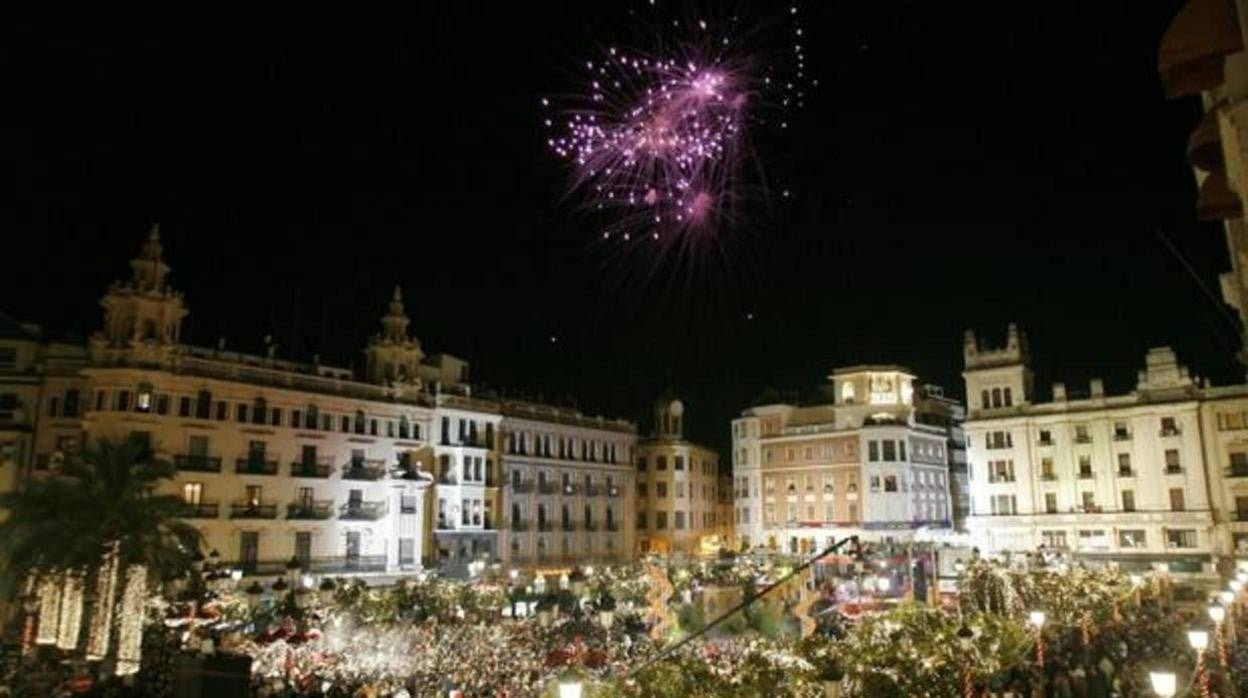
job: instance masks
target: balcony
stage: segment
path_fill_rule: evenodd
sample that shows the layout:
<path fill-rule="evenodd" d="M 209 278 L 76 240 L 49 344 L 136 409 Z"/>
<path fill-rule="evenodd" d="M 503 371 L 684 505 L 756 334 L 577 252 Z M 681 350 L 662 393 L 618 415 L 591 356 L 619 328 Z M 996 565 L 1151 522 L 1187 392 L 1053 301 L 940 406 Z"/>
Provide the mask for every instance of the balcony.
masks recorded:
<path fill-rule="evenodd" d="M 531 522 L 520 520 L 513 520 L 508 526 L 509 529 L 514 532 L 525 532 L 533 529 Z"/>
<path fill-rule="evenodd" d="M 322 501 L 312 501 L 292 502 L 288 504 L 286 519 L 291 520 L 324 520 L 332 517 L 332 499 Z"/>
<path fill-rule="evenodd" d="M 1042 437 L 1038 439 L 1037 444 L 1039 446 L 1046 447 L 1050 447 L 1054 445 L 1053 439 L 1050 437 Z"/>
<path fill-rule="evenodd" d="M 1004 475 L 1000 475 L 996 476 L 990 476 L 987 481 L 991 484 L 1004 483 L 1012 483 L 1016 481 L 1016 478 L 1014 476 Z"/>
<path fill-rule="evenodd" d="M 382 479 L 386 473 L 383 460 L 359 459 L 353 459 L 342 468 L 342 480 L 376 481 Z"/>
<path fill-rule="evenodd" d="M 1113 440 L 1117 442 L 1130 441 L 1132 437 L 1129 432 L 1115 432 L 1113 436 Z"/>
<path fill-rule="evenodd" d="M 251 502 L 231 503 L 231 519 L 277 519 L 277 506 L 274 504 L 270 504 Z"/>
<path fill-rule="evenodd" d="M 220 472 L 221 468 L 221 458 L 202 455 L 176 455 L 174 458 L 176 468 L 181 471 L 200 472 Z"/>
<path fill-rule="evenodd" d="M 1085 435 L 1076 435 L 1073 440 L 1075 444 L 1088 444 L 1092 443 L 1092 439 L 1090 435 L 1083 434 Z"/>
<path fill-rule="evenodd" d="M 1177 436 L 1181 434 L 1181 430 L 1176 427 L 1174 428 L 1164 428 L 1159 431 L 1159 436 L 1164 437 L 1170 437 Z"/>
<path fill-rule="evenodd" d="M 192 519 L 214 519 L 218 518 L 219 510 L 219 504 L 215 502 L 202 502 L 195 504 L 187 503 L 183 505 L 183 509 L 180 514 L 181 518 Z"/>
<path fill-rule="evenodd" d="M 561 530 L 567 532 L 573 532 L 579 529 L 576 523 L 569 521 L 564 521 L 561 525 Z"/>
<path fill-rule="evenodd" d="M 340 507 L 339 518 L 342 520 L 355 520 L 374 521 L 380 519 L 385 513 L 385 502 L 371 502 L 361 501 L 359 502 L 348 502 Z"/>
<path fill-rule="evenodd" d="M 550 482 L 539 482 L 538 487 L 539 494 L 550 495 L 556 494 L 559 490 L 558 486 L 554 483 Z"/>
<path fill-rule="evenodd" d="M 1093 472 L 1089 471 L 1080 471 L 1077 476 L 1079 480 L 1089 480 L 1094 478 Z"/>
<path fill-rule="evenodd" d="M 1231 466 L 1225 470 L 1225 477 L 1230 478 L 1248 478 L 1248 465 L 1243 465 L 1241 466 Z"/>
<path fill-rule="evenodd" d="M 319 458 L 314 460 L 292 462 L 290 465 L 290 476 L 298 478 L 311 478 L 324 479 L 329 477 L 332 472 L 332 466 L 329 459 L 323 459 Z"/>
<path fill-rule="evenodd" d="M 599 530 L 599 527 L 597 523 L 592 521 L 588 521 L 584 523 L 584 530 L 588 532 L 595 532 Z"/>
<path fill-rule="evenodd" d="M 458 485 L 459 481 L 455 473 L 451 472 L 443 472 L 436 479 L 436 483 L 440 485 L 447 485 L 451 486 Z"/>
<path fill-rule="evenodd" d="M 515 481 L 511 481 L 509 486 L 514 494 L 527 494 L 533 492 L 535 488 L 534 482 L 530 480 L 517 482 Z"/>
<path fill-rule="evenodd" d="M 1052 473 L 1043 473 L 1040 477 L 1041 481 L 1054 482 L 1058 480 L 1057 474 Z"/>
<path fill-rule="evenodd" d="M 1135 477 L 1136 474 L 1135 471 L 1129 468 L 1119 469 L 1117 472 L 1118 477 L 1123 478 L 1130 478 Z"/>
<path fill-rule="evenodd" d="M 547 521 L 539 521 L 537 525 L 537 530 L 541 532 L 550 532 L 553 530 L 553 526 L 551 522 Z"/>
<path fill-rule="evenodd" d="M 607 521 L 605 525 L 605 530 L 611 532 L 617 532 L 620 530 L 618 521 L 611 520 L 613 521 Z"/>
<path fill-rule="evenodd" d="M 273 476 L 277 474 L 278 468 L 278 462 L 275 460 L 268 460 L 258 457 L 251 457 L 247 458 L 241 458 L 236 460 L 236 473 L 240 474 Z"/>
<path fill-rule="evenodd" d="M 1178 465 L 1166 465 L 1164 471 L 1164 473 L 1168 475 L 1177 475 L 1183 473 L 1183 468 Z"/>

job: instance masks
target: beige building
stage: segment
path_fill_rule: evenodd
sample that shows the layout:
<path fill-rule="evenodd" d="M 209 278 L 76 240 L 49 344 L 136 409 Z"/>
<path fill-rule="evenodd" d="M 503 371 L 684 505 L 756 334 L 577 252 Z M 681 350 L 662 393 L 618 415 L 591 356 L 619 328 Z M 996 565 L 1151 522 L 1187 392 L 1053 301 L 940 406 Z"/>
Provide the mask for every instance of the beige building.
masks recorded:
<path fill-rule="evenodd" d="M 642 553 L 659 553 L 710 554 L 731 543 L 719 489 L 721 485 L 717 454 L 710 449 L 684 439 L 684 406 L 678 399 L 659 399 L 654 408 L 654 427 L 651 435 L 639 441 L 637 449 L 636 502 L 636 530 L 638 551 Z"/>
<path fill-rule="evenodd" d="M 586 416 L 574 410 L 473 395 L 466 362 L 447 354 L 427 355 L 408 329 L 410 323 L 398 288 L 365 350 L 365 369 L 360 380 L 348 369 L 279 359 L 272 344 L 261 356 L 185 344 L 180 335 L 187 309 L 181 294 L 173 290 L 158 231 L 154 228 L 124 281 L 112 285 L 104 296 L 102 329 L 85 345 L 47 341 L 37 327 L 21 325 L 0 315 L 0 488 L 20 487 L 28 478 L 55 475 L 62 460 L 92 438 L 138 436 L 177 467 L 177 477 L 166 486 L 186 502 L 185 516 L 204 533 L 206 545 L 251 574 L 277 573 L 295 556 L 312 572 L 397 574 L 432 566 L 454 573 L 467 572 L 471 563 L 617 560 L 634 552 L 635 427 L 627 422 Z"/>
<path fill-rule="evenodd" d="M 939 537 L 950 531 L 949 457 L 951 432 L 960 416 L 955 403 L 937 397 L 938 390 L 924 386 L 921 398 L 915 394 L 914 376 L 898 366 L 859 366 L 835 370 L 830 378 L 831 400 L 809 405 L 777 404 L 750 407 L 733 423 L 735 512 L 734 521 L 742 547 L 805 554 L 825 548 L 837 539 L 852 535 L 875 541 L 900 542 Z"/>
<path fill-rule="evenodd" d="M 575 410 L 517 401 L 502 402 L 504 442 L 503 461 L 507 504 L 500 548 L 504 560 L 517 566 L 537 566 L 575 562 L 618 562 L 631 557 L 634 551 L 633 506 L 634 473 L 632 465 L 636 447 L 636 427 L 629 422 L 586 416 Z"/>

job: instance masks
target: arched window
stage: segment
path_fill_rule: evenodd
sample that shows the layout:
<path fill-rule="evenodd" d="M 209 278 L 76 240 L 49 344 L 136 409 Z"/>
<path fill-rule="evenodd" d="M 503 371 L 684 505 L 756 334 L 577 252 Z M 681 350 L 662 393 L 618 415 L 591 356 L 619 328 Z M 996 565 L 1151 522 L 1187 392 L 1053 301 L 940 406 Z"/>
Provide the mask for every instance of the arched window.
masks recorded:
<path fill-rule="evenodd" d="M 409 438 L 410 424 L 406 414 L 400 417 L 399 426 L 399 438 L 405 439 Z"/>
<path fill-rule="evenodd" d="M 842 384 L 841 393 L 841 399 L 843 403 L 852 404 L 856 398 L 854 383 L 847 381 Z"/>
<path fill-rule="evenodd" d="M 1012 406 L 1012 392 L 1010 387 L 1005 387 L 1003 393 L 1003 398 L 1004 406 L 1008 407 Z"/>
<path fill-rule="evenodd" d="M 1002 406 L 1002 401 L 1001 390 L 998 388 L 993 388 L 992 391 L 992 406 L 995 408 Z"/>
<path fill-rule="evenodd" d="M 988 390 L 984 389 L 981 394 L 981 408 L 986 409 L 990 408 L 990 394 Z"/>

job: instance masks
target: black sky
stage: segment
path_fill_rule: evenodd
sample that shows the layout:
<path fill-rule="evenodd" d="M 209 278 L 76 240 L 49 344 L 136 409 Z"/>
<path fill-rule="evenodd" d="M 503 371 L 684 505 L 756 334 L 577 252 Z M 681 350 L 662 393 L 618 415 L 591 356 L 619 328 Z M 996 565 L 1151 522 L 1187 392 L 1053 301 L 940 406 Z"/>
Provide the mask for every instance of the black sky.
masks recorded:
<path fill-rule="evenodd" d="M 649 268 L 644 251 L 622 256 L 596 242 L 595 226 L 561 201 L 563 168 L 544 151 L 538 97 L 566 88 L 578 62 L 619 33 L 633 4 L 559 1 L 527 3 L 419 3 L 408 15 L 218 15 L 155 21 L 110 16 L 14 21 L 5 31 L 8 186 L 0 309 L 58 331 L 89 331 L 99 324 L 97 297 L 119 275 L 151 221 L 160 221 L 176 285 L 188 296 L 190 339 L 256 351 L 266 333 L 279 338 L 284 354 L 346 363 L 357 358 L 394 284 L 404 285 L 415 332 L 428 349 L 466 356 L 480 381 L 548 398 L 574 394 L 585 410 L 640 418 L 656 394 L 669 387 L 686 397 L 696 437 L 723 446 L 730 418 L 769 387 L 809 391 L 834 365 L 899 362 L 960 395 L 961 332 L 969 326 L 1000 334 L 1011 319 L 1029 331 L 1041 385 L 1104 375 L 1113 389 L 1129 389 L 1147 346 L 1170 343 L 1195 372 L 1225 383 L 1236 378 L 1236 327 L 1199 286 L 1214 289 L 1228 263 L 1220 228 L 1194 221 L 1194 185 L 1182 151 L 1200 110 L 1194 100 L 1164 101 L 1156 70 L 1158 40 L 1180 1 L 927 3 L 819 2 L 805 9 L 809 60 L 821 82 L 788 134 L 761 153 L 772 192 L 789 187 L 793 199 L 756 203 L 729 241 L 730 255 L 690 271 L 661 266 L 646 285 L 634 279 Z M 1160 230 L 1191 265 L 1195 278 L 1159 238 Z"/>

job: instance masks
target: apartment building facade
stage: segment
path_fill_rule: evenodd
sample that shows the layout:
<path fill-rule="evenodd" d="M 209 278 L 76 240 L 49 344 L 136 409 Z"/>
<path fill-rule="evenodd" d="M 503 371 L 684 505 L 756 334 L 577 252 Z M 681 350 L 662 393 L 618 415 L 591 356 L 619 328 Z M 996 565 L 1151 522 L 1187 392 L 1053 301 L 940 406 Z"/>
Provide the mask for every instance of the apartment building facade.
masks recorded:
<path fill-rule="evenodd" d="M 811 405 L 775 404 L 751 407 L 733 422 L 734 524 L 743 549 L 756 548 L 800 554 L 818 551 L 842 536 L 857 535 L 868 541 L 909 542 L 919 537 L 937 538 L 951 532 L 952 507 L 949 476 L 950 449 L 960 412 L 934 388 L 916 398 L 914 376 L 898 366 L 859 366 L 835 370 L 829 380 L 830 400 Z"/>
<path fill-rule="evenodd" d="M 1059 550 L 1091 562 L 1113 562 L 1127 569 L 1146 569 L 1159 562 L 1182 574 L 1209 571 L 1229 546 L 1215 527 L 1222 504 L 1210 498 L 1219 484 L 1208 476 L 1202 421 L 1210 391 L 1191 375 L 1167 346 L 1149 350 L 1134 392 L 1108 396 L 1100 379 L 1093 379 L 1086 394 L 1077 395 L 1062 383 L 1054 384 L 1050 402 L 1036 401 L 1026 337 L 1011 324 L 1004 347 L 989 347 L 968 332 L 963 346 L 969 418 L 966 423 L 972 506 L 968 527 L 974 541 L 985 551 Z"/>

